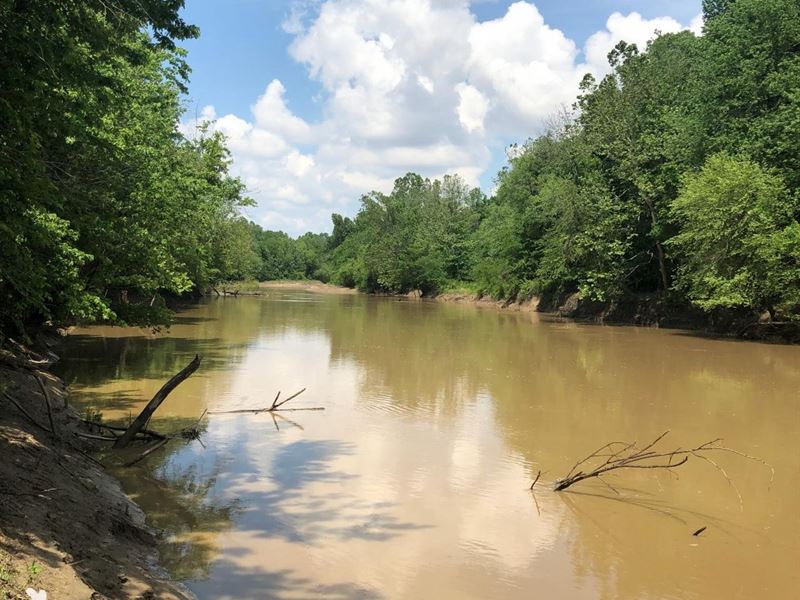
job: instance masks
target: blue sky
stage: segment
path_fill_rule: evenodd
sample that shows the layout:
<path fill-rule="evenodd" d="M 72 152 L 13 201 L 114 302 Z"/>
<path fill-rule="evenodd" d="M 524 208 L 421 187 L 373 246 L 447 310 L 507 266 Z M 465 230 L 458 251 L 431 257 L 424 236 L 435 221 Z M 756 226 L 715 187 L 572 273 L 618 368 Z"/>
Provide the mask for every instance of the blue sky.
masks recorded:
<path fill-rule="evenodd" d="M 186 44 L 192 71 L 185 126 L 190 131 L 194 120 L 212 120 L 228 137 L 234 160 L 233 172 L 242 177 L 259 206 L 248 210 L 246 215 L 266 228 L 284 230 L 292 234 L 330 229 L 330 212 L 354 215 L 360 195 L 374 189 L 389 191 L 393 179 L 410 170 L 434 177 L 453 172 L 490 193 L 494 176 L 505 160 L 504 147 L 541 132 L 550 117 L 573 100 L 579 78 L 588 71 L 600 76 L 605 72 L 604 56 L 619 39 L 645 44 L 655 31 L 700 30 L 700 0 L 543 0 L 535 2 L 440 0 L 187 0 L 184 17 L 201 28 L 201 38 Z"/>

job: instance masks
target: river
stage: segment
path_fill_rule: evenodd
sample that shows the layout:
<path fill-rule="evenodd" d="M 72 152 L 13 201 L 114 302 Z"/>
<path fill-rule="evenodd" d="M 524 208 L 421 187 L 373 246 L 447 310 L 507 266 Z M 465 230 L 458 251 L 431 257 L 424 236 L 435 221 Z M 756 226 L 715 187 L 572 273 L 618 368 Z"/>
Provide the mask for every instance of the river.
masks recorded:
<path fill-rule="evenodd" d="M 127 419 L 198 352 L 203 358 L 201 369 L 174 392 L 158 411 L 153 427 L 169 431 L 194 423 L 202 413 L 269 406 L 279 390 L 283 397 L 308 388 L 285 407 L 325 407 L 324 411 L 288 411 L 274 420 L 269 414 L 208 414 L 200 440 L 175 441 L 134 468 L 115 470 L 126 490 L 165 534 L 160 550 L 163 565 L 201 599 L 324 598 L 459 599 L 466 598 L 670 599 L 797 598 L 800 587 L 800 347 L 709 339 L 679 331 L 574 324 L 531 313 L 511 313 L 474 307 L 351 295 L 324 295 L 295 290 L 270 290 L 267 296 L 214 299 L 182 311 L 169 331 L 97 327 L 77 330 L 66 342 L 60 372 L 72 389 L 72 402 L 101 411 L 105 420 Z M 695 458 L 674 471 L 632 470 L 577 484 L 569 492 L 553 493 L 551 483 L 598 446 L 616 440 L 647 442 L 668 429 L 662 448 L 690 447 L 721 436 L 725 445 L 766 460 L 775 469 L 730 453 L 714 457 L 731 482 L 710 464 Z M 533 492 L 528 489 L 539 470 L 543 473 Z"/>

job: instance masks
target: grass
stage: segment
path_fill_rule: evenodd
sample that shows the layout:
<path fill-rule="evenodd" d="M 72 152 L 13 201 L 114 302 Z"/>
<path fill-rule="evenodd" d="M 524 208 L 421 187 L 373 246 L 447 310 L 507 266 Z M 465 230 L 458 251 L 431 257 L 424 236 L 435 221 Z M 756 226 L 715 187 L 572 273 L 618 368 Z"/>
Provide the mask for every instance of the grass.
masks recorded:
<path fill-rule="evenodd" d="M 10 566 L 8 557 L 4 553 L 0 553 L 0 600 L 6 600 L 22 598 L 23 591 L 22 587 L 17 580 L 18 573 L 14 568 Z"/>
<path fill-rule="evenodd" d="M 27 575 L 28 573 L 27 584 L 30 586 L 37 582 L 42 571 L 42 566 L 35 561 L 32 561 L 27 567 Z"/>
<path fill-rule="evenodd" d="M 83 418 L 86 421 L 103 422 L 103 415 L 101 411 L 92 406 L 87 406 L 84 411 Z"/>

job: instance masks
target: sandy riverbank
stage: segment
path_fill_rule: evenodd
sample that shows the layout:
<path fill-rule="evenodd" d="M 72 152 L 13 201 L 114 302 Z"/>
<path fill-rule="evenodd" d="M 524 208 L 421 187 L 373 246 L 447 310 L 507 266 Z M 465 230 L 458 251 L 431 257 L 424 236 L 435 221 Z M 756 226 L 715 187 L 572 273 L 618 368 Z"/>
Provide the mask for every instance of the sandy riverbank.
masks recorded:
<path fill-rule="evenodd" d="M 52 426 L 45 398 L 32 370 L 0 366 L 0 553 L 0 597 L 10 600 L 28 600 L 25 588 L 46 590 L 49 600 L 156 599 L 187 599 L 193 596 L 168 580 L 158 567 L 154 533 L 145 524 L 144 514 L 122 491 L 116 479 L 86 453 L 93 448 L 74 433 L 87 431 L 77 412 L 67 405 L 68 391 L 61 380 L 49 373 L 39 374 L 52 406 Z"/>
<path fill-rule="evenodd" d="M 493 299 L 489 297 L 480 297 L 475 294 L 467 292 L 453 292 L 449 293 L 444 293 L 434 297 L 430 300 L 445 303 L 468 304 L 484 308 L 491 308 L 501 310 L 508 310 L 522 312 L 536 312 L 538 309 L 538 298 L 533 298 L 520 302 L 510 302 Z"/>
<path fill-rule="evenodd" d="M 319 293 L 332 294 L 358 294 L 359 292 L 355 289 L 343 287 L 311 280 L 282 280 L 280 281 L 267 281 L 259 283 L 259 287 L 263 289 L 289 289 Z"/>
<path fill-rule="evenodd" d="M 488 297 L 480 297 L 475 294 L 467 292 L 452 292 L 444 293 L 429 298 L 420 296 L 417 291 L 404 295 L 397 296 L 414 300 L 431 301 L 460 304 L 469 304 L 484 308 L 491 308 L 516 311 L 533 312 L 537 311 L 538 299 L 535 298 L 521 302 L 510 302 L 492 299 Z M 260 283 L 259 287 L 263 289 L 289 289 L 328 294 L 360 294 L 358 290 L 310 280 L 287 280 L 283 281 L 269 281 Z"/>

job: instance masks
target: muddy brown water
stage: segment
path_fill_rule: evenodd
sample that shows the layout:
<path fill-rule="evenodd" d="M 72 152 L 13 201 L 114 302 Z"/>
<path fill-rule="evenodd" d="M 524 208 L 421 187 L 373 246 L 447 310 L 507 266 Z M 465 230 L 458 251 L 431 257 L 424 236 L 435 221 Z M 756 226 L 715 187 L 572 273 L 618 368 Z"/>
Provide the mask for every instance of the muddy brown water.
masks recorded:
<path fill-rule="evenodd" d="M 105 419 L 126 419 L 197 352 L 204 357 L 200 371 L 169 396 L 152 425 L 170 431 L 194 423 L 202 412 L 268 406 L 279 389 L 285 396 L 304 387 L 308 390 L 286 407 L 323 406 L 327 410 L 286 412 L 274 422 L 269 414 L 208 415 L 201 440 L 175 442 L 134 469 L 117 470 L 127 492 L 144 508 L 152 525 L 163 530 L 162 564 L 200 598 L 403 598 L 750 599 L 800 598 L 800 348 L 708 339 L 677 331 L 580 325 L 531 314 L 510 314 L 471 307 L 358 296 L 317 295 L 295 290 L 270 290 L 267 296 L 213 300 L 184 311 L 169 332 L 99 327 L 80 330 L 69 338 L 61 367 L 76 403 L 102 411 Z M 549 491 L 553 480 L 598 446 L 613 440 L 646 441 L 668 429 L 664 447 L 687 447 L 721 436 L 730 447 L 761 457 L 775 468 L 774 480 L 765 466 L 731 454 L 715 457 L 741 495 L 712 465 L 693 459 L 674 473 L 651 470 L 630 471 L 575 486 L 570 494 Z M 533 494 L 527 489 L 539 469 L 544 473 Z"/>

